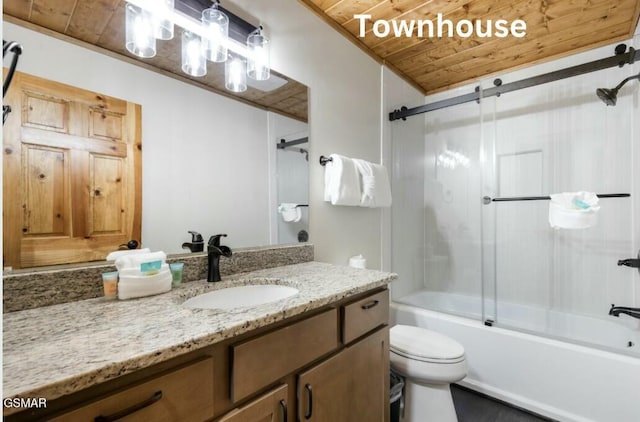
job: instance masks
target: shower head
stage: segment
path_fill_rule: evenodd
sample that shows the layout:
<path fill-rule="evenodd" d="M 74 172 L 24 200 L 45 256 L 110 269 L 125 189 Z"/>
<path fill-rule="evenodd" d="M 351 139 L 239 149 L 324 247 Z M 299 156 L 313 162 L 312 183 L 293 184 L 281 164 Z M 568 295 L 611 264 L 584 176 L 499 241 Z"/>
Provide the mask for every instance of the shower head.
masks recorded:
<path fill-rule="evenodd" d="M 606 88 L 598 88 L 596 91 L 597 96 L 608 106 L 615 106 L 617 102 L 617 96 L 618 92 L 629 80 L 636 79 L 640 79 L 640 72 L 638 75 L 632 76 L 626 78 L 619 84 L 614 88 L 610 89 Z"/>

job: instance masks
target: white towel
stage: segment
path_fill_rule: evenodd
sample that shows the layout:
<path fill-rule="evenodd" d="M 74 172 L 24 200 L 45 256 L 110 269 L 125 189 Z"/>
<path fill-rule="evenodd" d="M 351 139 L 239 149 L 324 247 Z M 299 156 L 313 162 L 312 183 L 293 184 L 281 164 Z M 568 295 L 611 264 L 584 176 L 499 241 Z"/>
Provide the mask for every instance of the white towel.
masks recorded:
<path fill-rule="evenodd" d="M 300 221 L 302 215 L 300 207 L 295 203 L 282 203 L 278 208 L 278 212 L 280 213 L 284 222 L 296 222 Z"/>
<path fill-rule="evenodd" d="M 357 206 L 361 204 L 361 194 L 359 178 L 359 174 L 352 159 L 336 154 L 330 154 L 331 161 L 327 162 L 325 166 L 325 185 L 324 200 L 333 204 L 331 205 Z"/>
<path fill-rule="evenodd" d="M 135 268 L 139 269 L 141 264 L 147 262 L 158 261 L 165 262 L 166 258 L 166 254 L 160 250 L 159 252 L 155 252 L 138 254 L 128 255 L 122 256 L 116 259 L 115 264 L 116 268 L 119 270 L 130 268 Z"/>
<path fill-rule="evenodd" d="M 115 260 L 120 257 L 122 256 L 136 254 L 147 253 L 151 252 L 149 248 L 142 248 L 144 249 L 140 249 L 124 250 L 114 251 L 108 254 L 106 258 L 107 261 Z"/>
<path fill-rule="evenodd" d="M 594 226 L 597 222 L 598 212 L 600 208 L 598 205 L 598 197 L 594 193 L 580 191 L 582 192 L 568 192 L 550 195 L 551 200 L 549 207 L 549 222 L 551 227 L 555 229 L 584 229 Z"/>
<path fill-rule="evenodd" d="M 386 169 L 383 165 L 371 163 L 367 161 L 358 159 L 353 160 L 360 175 L 362 192 L 360 205 L 364 207 L 376 208 L 377 207 L 390 207 L 392 203 L 392 197 L 388 175 Z"/>

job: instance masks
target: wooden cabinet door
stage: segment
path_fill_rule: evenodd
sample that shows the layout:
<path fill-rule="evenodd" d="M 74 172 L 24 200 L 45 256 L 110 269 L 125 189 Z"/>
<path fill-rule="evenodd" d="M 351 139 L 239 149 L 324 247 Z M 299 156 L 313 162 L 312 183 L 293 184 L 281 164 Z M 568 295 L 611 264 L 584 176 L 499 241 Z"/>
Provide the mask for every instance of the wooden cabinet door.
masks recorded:
<path fill-rule="evenodd" d="M 389 420 L 389 370 L 388 327 L 385 327 L 358 342 L 344 349 L 339 353 L 317 365 L 299 376 L 297 388 L 298 402 L 298 420 L 304 422 L 351 422 L 356 421 L 381 422 Z"/>
<path fill-rule="evenodd" d="M 3 215 L 4 265 L 18 268 L 105 259 L 106 255 L 131 239 L 141 240 L 141 107 L 136 104 L 25 74 L 16 71 L 11 87 L 4 100 L 13 109 L 3 128 Z"/>
<path fill-rule="evenodd" d="M 242 407 L 231 411 L 217 421 L 222 422 L 293 422 L 293 419 L 289 419 L 288 405 L 287 401 L 288 397 L 288 389 L 287 385 L 283 385 L 254 400 Z"/>

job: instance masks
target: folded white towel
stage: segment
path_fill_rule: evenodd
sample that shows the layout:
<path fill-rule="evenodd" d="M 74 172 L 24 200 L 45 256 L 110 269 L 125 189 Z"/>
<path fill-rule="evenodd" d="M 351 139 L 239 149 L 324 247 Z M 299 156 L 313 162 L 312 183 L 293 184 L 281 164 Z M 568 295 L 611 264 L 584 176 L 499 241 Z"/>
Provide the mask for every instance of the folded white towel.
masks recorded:
<path fill-rule="evenodd" d="M 597 222 L 597 214 L 600 208 L 598 204 L 599 199 L 595 193 L 581 191 L 579 192 L 568 192 L 550 195 L 551 200 L 549 207 L 549 222 L 551 227 L 555 229 L 584 229 L 594 226 Z"/>
<path fill-rule="evenodd" d="M 364 207 L 390 207 L 392 203 L 392 197 L 388 175 L 386 169 L 383 165 L 372 163 L 359 159 L 353 159 L 360 176 L 362 191 L 361 201 L 360 205 Z"/>
<path fill-rule="evenodd" d="M 282 217 L 284 222 L 296 222 L 300 221 L 302 215 L 300 207 L 295 203 L 283 203 L 278 207 L 278 211 Z"/>
<path fill-rule="evenodd" d="M 325 189 L 324 200 L 333 204 L 331 205 L 357 206 L 361 204 L 361 194 L 359 178 L 359 174 L 352 159 L 336 154 L 330 154 L 331 161 L 327 162 L 325 166 Z"/>
<path fill-rule="evenodd" d="M 166 258 L 166 254 L 160 250 L 159 252 L 145 253 L 129 255 L 122 256 L 116 259 L 115 264 L 116 268 L 119 270 L 130 268 L 135 268 L 139 269 L 140 264 L 147 262 L 158 261 L 165 262 Z"/>
<path fill-rule="evenodd" d="M 120 257 L 122 256 L 136 254 L 147 253 L 151 252 L 149 248 L 146 248 L 142 249 L 122 250 L 114 251 L 112 252 L 107 255 L 106 260 L 108 261 L 115 260 Z"/>

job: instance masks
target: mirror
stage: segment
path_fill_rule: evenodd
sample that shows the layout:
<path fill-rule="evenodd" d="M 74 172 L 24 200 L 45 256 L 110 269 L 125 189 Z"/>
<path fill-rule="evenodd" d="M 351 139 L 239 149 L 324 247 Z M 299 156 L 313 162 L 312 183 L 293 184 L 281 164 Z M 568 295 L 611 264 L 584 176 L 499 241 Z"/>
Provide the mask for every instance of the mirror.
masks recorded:
<path fill-rule="evenodd" d="M 209 236 L 226 232 L 225 244 L 233 248 L 297 242 L 308 232 L 308 207 L 302 207 L 300 221 L 285 222 L 279 207 L 282 202 L 308 205 L 308 163 L 302 150 L 308 151 L 308 142 L 278 150 L 279 143 L 308 138 L 307 115 L 307 87 L 274 70 L 273 75 L 286 81 L 291 90 L 287 95 L 282 88 L 262 92 L 257 88 L 251 88 L 241 97 L 232 99 L 228 93 L 217 91 L 201 81 L 174 74 L 147 63 L 140 64 L 116 54 L 117 58 L 75 44 L 67 36 L 63 41 L 49 31 L 44 34 L 24 21 L 10 18 L 5 7 L 3 38 L 21 43 L 24 50 L 17 71 L 133 102 L 142 106 L 142 246 L 172 254 L 190 252 L 181 246 L 191 241 L 190 231 L 201 233 L 206 243 Z M 268 105 L 252 102 L 259 97 L 267 98 Z M 219 66 L 210 63 L 209 72 L 214 75 Z M 20 118 L 20 113 L 14 112 L 7 119 Z"/>

